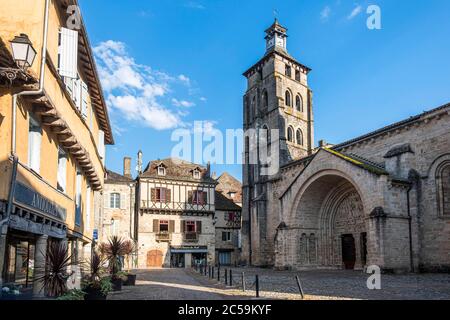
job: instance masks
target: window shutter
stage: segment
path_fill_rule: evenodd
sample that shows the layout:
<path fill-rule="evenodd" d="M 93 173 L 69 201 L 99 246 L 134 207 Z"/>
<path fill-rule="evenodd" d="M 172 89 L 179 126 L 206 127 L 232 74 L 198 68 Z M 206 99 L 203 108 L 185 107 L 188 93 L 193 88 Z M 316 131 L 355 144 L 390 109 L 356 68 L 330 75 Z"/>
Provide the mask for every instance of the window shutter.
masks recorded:
<path fill-rule="evenodd" d="M 104 208 L 109 208 L 110 206 L 110 196 L 111 198 L 110 194 L 106 193 L 104 193 Z"/>
<path fill-rule="evenodd" d="M 156 202 L 156 189 L 152 188 L 151 191 L 151 200 L 152 202 Z"/>
<path fill-rule="evenodd" d="M 59 49 L 59 74 L 64 77 L 68 77 L 73 79 L 77 79 L 78 45 L 78 32 L 76 31 L 65 28 L 61 28 L 60 35 L 61 39 L 61 43 Z"/>
<path fill-rule="evenodd" d="M 203 192 L 202 195 L 202 205 L 204 205 L 208 203 L 208 194 L 207 192 Z"/>
<path fill-rule="evenodd" d="M 185 231 L 185 225 L 186 221 L 182 220 L 180 222 L 180 229 L 181 233 L 184 233 Z"/>
<path fill-rule="evenodd" d="M 66 86 L 66 88 L 72 99 L 73 99 L 73 89 L 74 83 L 73 85 L 74 79 L 68 77 L 64 77 L 64 82 Z"/>
<path fill-rule="evenodd" d="M 158 233 L 159 231 L 159 220 L 155 219 L 153 221 L 153 232 Z"/>
<path fill-rule="evenodd" d="M 79 79 L 75 80 L 73 80 L 74 87 L 73 88 L 73 99 L 77 109 L 81 112 L 81 105 L 82 87 L 82 81 Z"/>
<path fill-rule="evenodd" d="M 166 203 L 170 203 L 171 201 L 171 190 L 167 188 L 165 190 Z"/>
<path fill-rule="evenodd" d="M 100 130 L 99 131 L 98 146 L 98 150 L 99 154 L 103 161 L 104 164 L 105 154 L 105 136 L 104 131 Z"/>
<path fill-rule="evenodd" d="M 169 233 L 174 233 L 175 226 L 175 222 L 174 220 L 170 220 L 169 223 Z"/>
<path fill-rule="evenodd" d="M 88 111 L 88 89 L 87 85 L 84 81 L 80 80 L 81 84 L 81 112 L 84 119 L 87 119 Z"/>
<path fill-rule="evenodd" d="M 198 233 L 202 233 L 202 223 L 201 221 L 197 221 L 196 224 L 197 224 L 196 228 L 196 232 Z"/>
<path fill-rule="evenodd" d="M 120 209 L 125 209 L 125 205 L 126 195 L 124 194 L 120 194 Z"/>
<path fill-rule="evenodd" d="M 188 191 L 188 202 L 189 204 L 193 204 L 193 193 L 192 191 Z"/>

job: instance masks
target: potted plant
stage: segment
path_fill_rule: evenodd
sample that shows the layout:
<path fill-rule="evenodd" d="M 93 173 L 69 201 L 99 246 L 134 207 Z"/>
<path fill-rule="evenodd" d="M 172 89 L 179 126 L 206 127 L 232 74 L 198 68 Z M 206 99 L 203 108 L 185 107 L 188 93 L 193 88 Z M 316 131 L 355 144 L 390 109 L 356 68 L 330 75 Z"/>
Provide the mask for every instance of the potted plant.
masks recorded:
<path fill-rule="evenodd" d="M 135 286 L 136 278 L 137 275 L 131 272 L 132 267 L 132 263 L 134 262 L 133 256 L 137 249 L 135 242 L 130 241 L 126 241 L 125 259 L 127 268 L 125 272 L 126 274 L 126 278 L 123 282 L 124 287 L 125 286 Z"/>
<path fill-rule="evenodd" d="M 89 263 L 89 272 L 87 276 L 83 282 L 84 300 L 106 300 L 108 294 L 112 289 L 112 285 L 110 277 L 106 277 L 105 274 L 106 273 L 103 266 L 104 260 L 98 252 L 94 251 L 92 255 L 91 259 Z"/>
<path fill-rule="evenodd" d="M 41 270 L 42 276 L 37 277 L 37 281 L 43 282 L 43 289 L 47 297 L 54 298 L 62 296 L 68 292 L 67 283 L 68 278 L 73 274 L 73 272 L 69 274 L 67 271 L 72 264 L 72 258 L 69 254 L 68 248 L 66 244 L 61 242 L 52 242 L 48 247 L 46 257 L 45 268 Z"/>
<path fill-rule="evenodd" d="M 84 295 L 85 297 L 86 293 L 82 291 L 77 289 L 74 289 L 69 291 L 63 295 L 57 298 L 57 300 L 66 301 L 79 301 L 84 300 Z"/>
<path fill-rule="evenodd" d="M 100 245 L 100 251 L 107 259 L 111 277 L 111 281 L 113 286 L 113 291 L 120 291 L 122 288 L 122 279 L 118 273 L 122 270 L 122 263 L 121 259 L 126 255 L 129 246 L 128 241 L 125 240 L 116 236 L 112 236 L 108 241 L 108 243 L 104 243 Z"/>

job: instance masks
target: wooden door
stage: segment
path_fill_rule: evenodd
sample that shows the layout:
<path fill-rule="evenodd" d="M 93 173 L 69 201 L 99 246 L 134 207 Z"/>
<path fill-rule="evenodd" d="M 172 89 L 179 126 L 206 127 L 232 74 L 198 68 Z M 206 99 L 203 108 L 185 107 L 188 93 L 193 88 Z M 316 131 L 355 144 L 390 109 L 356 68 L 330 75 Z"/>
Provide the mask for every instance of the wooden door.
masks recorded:
<path fill-rule="evenodd" d="M 355 266 L 356 260 L 356 255 L 355 240 L 353 236 L 354 235 L 348 234 L 350 235 L 343 235 L 342 238 L 342 257 L 345 268 L 345 269 L 349 270 L 353 270 Z"/>
<path fill-rule="evenodd" d="M 147 267 L 154 267 L 158 268 L 162 267 L 163 263 L 163 254 L 161 251 L 157 250 L 152 250 L 147 253 Z"/>

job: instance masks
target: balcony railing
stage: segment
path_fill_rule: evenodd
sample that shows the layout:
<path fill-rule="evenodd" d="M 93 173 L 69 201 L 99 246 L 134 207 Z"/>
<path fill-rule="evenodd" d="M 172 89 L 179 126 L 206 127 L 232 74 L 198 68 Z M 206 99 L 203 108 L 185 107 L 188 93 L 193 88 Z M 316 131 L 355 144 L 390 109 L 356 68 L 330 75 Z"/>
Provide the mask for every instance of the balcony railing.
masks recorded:
<path fill-rule="evenodd" d="M 183 240 L 186 242 L 198 242 L 199 240 L 199 233 L 195 232 L 185 232 L 183 236 Z"/>
<path fill-rule="evenodd" d="M 167 232 L 160 232 L 156 234 L 156 240 L 159 241 L 171 241 L 172 239 L 172 234 Z"/>

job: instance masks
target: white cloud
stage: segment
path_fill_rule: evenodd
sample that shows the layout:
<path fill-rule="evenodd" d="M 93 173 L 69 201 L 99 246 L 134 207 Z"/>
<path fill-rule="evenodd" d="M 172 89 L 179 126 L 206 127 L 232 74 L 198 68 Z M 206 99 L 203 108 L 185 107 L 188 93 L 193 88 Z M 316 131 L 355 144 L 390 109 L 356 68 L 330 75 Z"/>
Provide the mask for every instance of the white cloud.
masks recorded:
<path fill-rule="evenodd" d="M 122 117 L 129 121 L 134 121 L 157 130 L 164 130 L 178 127 L 183 125 L 181 117 L 186 116 L 188 113 L 182 113 L 171 109 L 163 104 L 162 100 L 167 100 L 171 101 L 168 95 L 172 92 L 170 84 L 175 78 L 165 73 L 153 70 L 150 66 L 137 64 L 127 51 L 124 43 L 110 40 L 105 42 L 100 43 L 94 50 L 103 87 L 107 96 L 107 100 L 113 111 L 118 111 Z M 179 101 L 177 100 L 181 106 L 193 106 L 193 103 L 186 101 Z M 191 83 L 188 77 L 179 75 L 178 80 Z"/>
<path fill-rule="evenodd" d="M 354 18 L 359 15 L 362 11 L 362 7 L 361 5 L 357 5 L 347 17 L 348 20 L 350 20 Z"/>
<path fill-rule="evenodd" d="M 178 80 L 185 84 L 185 85 L 189 86 L 191 85 L 191 81 L 190 78 L 182 74 L 181 73 L 178 77 Z"/>
<path fill-rule="evenodd" d="M 321 11 L 320 16 L 321 20 L 324 21 L 328 20 L 328 19 L 330 16 L 331 12 L 331 8 L 328 6 L 327 6 Z"/>
<path fill-rule="evenodd" d="M 205 6 L 200 3 L 194 1 L 190 1 L 186 3 L 185 6 L 186 7 L 194 9 L 202 10 L 206 9 Z"/>
<path fill-rule="evenodd" d="M 207 100 L 207 98 L 205 97 L 200 97 L 200 99 L 199 100 L 203 102 L 206 102 Z"/>
<path fill-rule="evenodd" d="M 184 100 L 179 100 L 175 98 L 172 99 L 172 104 L 177 107 L 191 107 L 195 106 L 195 103 Z"/>

